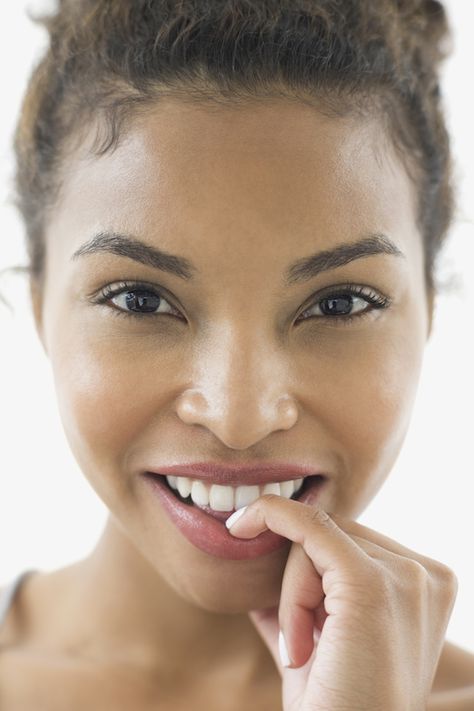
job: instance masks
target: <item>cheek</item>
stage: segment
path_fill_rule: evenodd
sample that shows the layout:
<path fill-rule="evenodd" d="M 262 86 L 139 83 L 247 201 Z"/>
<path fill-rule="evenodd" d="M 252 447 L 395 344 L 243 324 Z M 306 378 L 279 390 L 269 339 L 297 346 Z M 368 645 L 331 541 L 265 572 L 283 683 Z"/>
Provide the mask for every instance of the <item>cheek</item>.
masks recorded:
<path fill-rule="evenodd" d="M 176 359 L 169 350 L 144 348 L 138 340 L 134 343 L 84 332 L 78 337 L 63 331 L 60 339 L 50 355 L 52 363 L 60 411 L 66 435 L 72 450 L 87 477 L 94 479 L 105 477 L 112 471 L 126 473 L 126 458 L 132 445 L 152 422 L 157 425 L 157 418 L 165 416 L 174 397 L 173 380 Z"/>
<path fill-rule="evenodd" d="M 337 482 L 338 513 L 349 515 L 361 510 L 373 497 L 389 473 L 399 453 L 408 428 L 422 364 L 424 345 L 423 328 L 403 328 L 397 327 L 375 330 L 370 337 L 354 334 L 344 338 L 338 336 L 341 344 L 335 345 L 335 338 L 320 344 L 313 356 L 316 365 L 306 372 L 305 385 L 307 409 L 311 412 L 318 432 L 322 432 L 329 445 L 339 456 L 341 470 Z"/>

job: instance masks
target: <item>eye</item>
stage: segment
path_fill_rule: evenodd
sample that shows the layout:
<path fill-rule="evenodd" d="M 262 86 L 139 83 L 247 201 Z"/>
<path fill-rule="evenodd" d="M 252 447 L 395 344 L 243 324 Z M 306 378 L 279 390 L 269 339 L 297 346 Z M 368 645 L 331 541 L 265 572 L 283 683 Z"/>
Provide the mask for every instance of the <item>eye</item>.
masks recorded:
<path fill-rule="evenodd" d="M 387 308 L 390 304 L 390 300 L 384 296 L 367 287 L 363 287 L 354 285 L 343 285 L 345 286 L 332 287 L 333 291 L 328 292 L 300 314 L 297 320 L 306 320 L 306 318 L 322 318 L 326 320 L 346 322 L 355 318 L 360 318 L 366 315 L 375 309 L 382 309 Z"/>
<path fill-rule="evenodd" d="M 142 283 L 126 282 L 122 282 L 116 285 L 109 285 L 102 290 L 94 303 L 103 304 L 114 304 L 114 311 L 119 315 L 137 317 L 141 317 L 167 315 L 176 316 L 183 318 L 180 312 L 174 307 L 164 297 L 155 287 Z"/>

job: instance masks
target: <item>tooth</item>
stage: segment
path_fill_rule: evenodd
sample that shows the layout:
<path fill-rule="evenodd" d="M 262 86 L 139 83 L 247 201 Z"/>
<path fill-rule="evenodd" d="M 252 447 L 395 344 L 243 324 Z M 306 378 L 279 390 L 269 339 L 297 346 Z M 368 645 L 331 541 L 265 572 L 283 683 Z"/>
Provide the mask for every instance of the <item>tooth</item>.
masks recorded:
<path fill-rule="evenodd" d="M 241 508 L 252 503 L 262 495 L 269 494 L 275 494 L 289 498 L 303 486 L 304 478 L 282 482 L 271 482 L 264 485 L 245 485 L 234 487 L 214 484 L 209 487 L 201 480 L 195 480 L 188 477 L 179 477 L 167 475 L 166 479 L 170 486 L 179 493 L 182 498 L 186 498 L 191 495 L 193 502 L 200 506 L 209 506 L 217 511 L 230 511 Z"/>
<path fill-rule="evenodd" d="M 166 479 L 169 484 L 173 489 L 177 489 L 177 477 L 175 476 L 168 475 L 167 474 Z"/>
<path fill-rule="evenodd" d="M 195 480 L 192 482 L 191 495 L 193 502 L 199 506 L 209 506 L 209 494 L 208 489 L 204 483 L 198 480 Z"/>
<path fill-rule="evenodd" d="M 230 486 L 215 485 L 215 484 L 210 487 L 209 502 L 209 506 L 216 511 L 231 511 L 234 507 L 234 489 Z"/>
<path fill-rule="evenodd" d="M 243 507 L 252 503 L 260 497 L 260 487 L 257 485 L 244 485 L 236 487 L 235 492 L 235 508 L 238 509 Z"/>
<path fill-rule="evenodd" d="M 293 480 L 289 480 L 289 481 L 280 482 L 280 483 L 281 496 L 288 498 L 290 498 L 292 495 L 294 491 L 294 484 Z"/>
<path fill-rule="evenodd" d="M 301 487 L 303 483 L 304 479 L 305 478 L 301 478 L 294 480 L 294 492 L 297 492 Z"/>
<path fill-rule="evenodd" d="M 280 490 L 280 484 L 278 483 L 268 483 L 263 486 L 262 491 L 262 495 L 269 494 L 275 494 L 280 495 L 281 491 Z"/>
<path fill-rule="evenodd" d="M 186 477 L 177 477 L 177 486 L 179 493 L 183 498 L 187 498 L 191 491 L 192 482 L 190 478 Z"/>

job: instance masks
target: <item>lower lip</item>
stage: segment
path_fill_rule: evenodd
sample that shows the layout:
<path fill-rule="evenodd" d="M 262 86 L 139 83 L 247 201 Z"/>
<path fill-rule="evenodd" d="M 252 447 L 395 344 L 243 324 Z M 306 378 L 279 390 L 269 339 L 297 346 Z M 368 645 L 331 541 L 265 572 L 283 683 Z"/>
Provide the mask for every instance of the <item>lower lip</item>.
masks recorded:
<path fill-rule="evenodd" d="M 170 518 L 185 537 L 195 546 L 206 553 L 218 557 L 232 560 L 253 559 L 270 553 L 285 547 L 290 541 L 286 538 L 268 530 L 251 539 L 239 539 L 232 536 L 225 525 L 225 520 L 219 520 L 194 505 L 183 503 L 169 488 L 163 476 L 153 475 L 147 472 L 143 475 L 151 490 L 159 499 Z M 317 500 L 319 491 L 325 478 L 313 476 L 305 485 L 305 489 L 297 499 L 300 503 L 313 504 Z M 225 512 L 226 520 L 233 512 Z"/>

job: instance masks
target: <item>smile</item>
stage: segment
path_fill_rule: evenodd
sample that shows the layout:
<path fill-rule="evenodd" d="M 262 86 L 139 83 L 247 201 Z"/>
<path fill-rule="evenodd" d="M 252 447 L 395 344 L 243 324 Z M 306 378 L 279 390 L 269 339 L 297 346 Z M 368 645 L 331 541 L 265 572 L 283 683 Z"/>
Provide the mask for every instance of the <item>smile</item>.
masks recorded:
<path fill-rule="evenodd" d="M 202 507 L 208 507 L 214 511 L 225 512 L 230 512 L 250 504 L 257 500 L 261 496 L 267 494 L 275 494 L 289 499 L 301 491 L 305 478 L 301 478 L 278 482 L 271 482 L 263 484 L 231 486 L 207 483 L 199 479 L 181 476 L 166 476 L 166 480 L 171 489 L 178 494 L 183 501 L 190 499 L 196 505 Z"/>
<path fill-rule="evenodd" d="M 216 484 L 209 477 L 206 482 L 200 479 L 185 476 L 146 471 L 142 475 L 147 491 L 152 494 L 152 500 L 159 502 L 161 508 L 185 538 L 194 546 L 208 554 L 222 558 L 237 560 L 249 559 L 268 554 L 288 545 L 288 539 L 268 530 L 253 539 L 239 539 L 231 536 L 224 523 L 234 510 L 266 493 L 277 493 L 277 486 L 281 496 L 311 505 L 316 504 L 327 477 L 313 473 L 303 477 L 274 482 L 269 481 L 269 472 L 267 476 L 260 474 L 260 478 L 268 478 L 265 483 L 240 485 L 234 479 L 234 485 Z M 234 474 L 241 479 L 250 475 Z"/>

